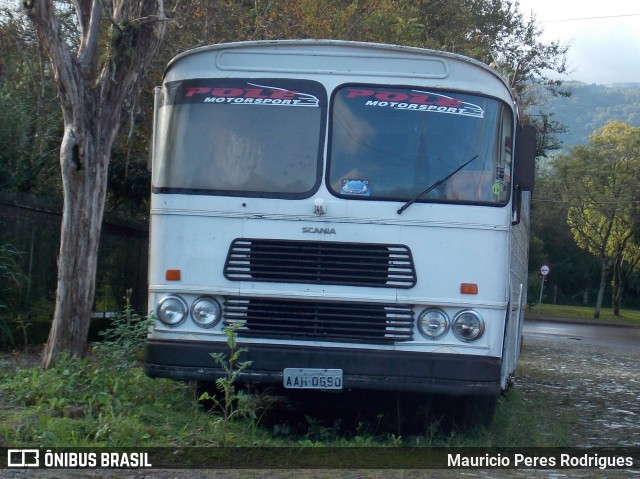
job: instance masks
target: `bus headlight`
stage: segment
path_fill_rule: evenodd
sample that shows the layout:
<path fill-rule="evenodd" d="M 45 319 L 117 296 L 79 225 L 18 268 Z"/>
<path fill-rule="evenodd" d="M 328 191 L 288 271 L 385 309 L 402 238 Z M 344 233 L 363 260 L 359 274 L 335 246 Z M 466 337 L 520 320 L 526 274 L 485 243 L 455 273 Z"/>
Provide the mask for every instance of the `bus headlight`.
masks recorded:
<path fill-rule="evenodd" d="M 429 308 L 421 313 L 418 318 L 418 328 L 422 335 L 431 340 L 435 340 L 440 338 L 448 332 L 450 325 L 448 317 L 442 310 L 434 308 Z"/>
<path fill-rule="evenodd" d="M 210 328 L 216 325 L 220 321 L 222 309 L 218 301 L 209 297 L 201 297 L 194 302 L 191 308 L 191 314 L 192 318 L 197 325 L 204 328 Z"/>
<path fill-rule="evenodd" d="M 168 326 L 176 326 L 182 323 L 186 319 L 188 311 L 187 305 L 181 297 L 172 295 L 168 295 L 161 298 L 158 303 L 156 311 L 158 319 Z"/>
<path fill-rule="evenodd" d="M 453 331 L 457 338 L 463 341 L 468 342 L 474 341 L 478 339 L 483 335 L 485 328 L 485 322 L 481 315 L 475 311 L 471 310 L 463 310 L 456 314 L 453 320 L 452 325 Z"/>

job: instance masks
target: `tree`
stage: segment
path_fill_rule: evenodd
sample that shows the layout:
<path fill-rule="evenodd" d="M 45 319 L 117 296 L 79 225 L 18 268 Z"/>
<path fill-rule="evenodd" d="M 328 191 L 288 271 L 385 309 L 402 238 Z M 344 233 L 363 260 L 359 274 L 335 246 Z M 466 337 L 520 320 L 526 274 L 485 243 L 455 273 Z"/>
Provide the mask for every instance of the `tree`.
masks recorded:
<path fill-rule="evenodd" d="M 567 72 L 566 54 L 569 46 L 556 41 L 544 43 L 539 40 L 542 31 L 534 17 L 527 21 L 519 11 L 518 1 L 504 0 L 328 0 L 320 2 L 316 0 L 257 0 L 242 2 L 233 2 L 226 0 L 192 0 L 187 9 L 182 9 L 176 14 L 177 24 L 186 26 L 169 36 L 175 53 L 185 48 L 227 41 L 302 38 L 324 38 L 391 43 L 441 50 L 466 55 L 492 65 L 498 70 L 519 97 L 523 109 L 536 104 L 542 88 L 553 95 L 569 95 L 561 88 L 562 82 L 551 78 L 551 74 Z M 541 119 L 534 123 L 541 135 L 540 150 L 558 148 L 554 135 L 563 127 L 548 118 L 546 114 L 536 113 Z"/>
<path fill-rule="evenodd" d="M 640 197 L 637 186 L 640 182 L 640 128 L 632 127 L 622 122 L 611 122 L 592 134 L 588 145 L 576 147 L 568 155 L 557 158 L 558 188 L 568 206 L 567 220 L 577 245 L 598 257 L 601 265 L 600 284 L 594 317 L 599 318 L 607 279 L 613 273 L 613 298 L 614 314 L 619 316 L 626 266 L 626 276 L 631 273 L 640 260 L 639 254 L 640 234 Z"/>
<path fill-rule="evenodd" d="M 82 356 L 85 352 L 90 318 L 95 292 L 95 277 L 98 248 L 107 189 L 107 177 L 111 148 L 122 121 L 122 105 L 138 96 L 142 78 L 163 38 L 166 24 L 162 0 L 141 0 L 136 2 L 125 0 L 73 0 L 73 7 L 51 0 L 26 0 L 24 6 L 36 29 L 39 41 L 48 56 L 61 101 L 64 129 L 59 158 L 62 178 L 64 205 L 61 230 L 61 242 L 58 260 L 58 277 L 54 318 L 43 358 L 43 367 L 51 367 L 62 352 Z M 61 19 L 74 17 L 71 28 Z"/>
<path fill-rule="evenodd" d="M 575 242 L 567 220 L 568 205 L 562 199 L 557 182 L 557 171 L 542 164 L 537 170 L 535 190 L 531 213 L 531 230 L 529 262 L 530 279 L 530 298 L 538 298 L 540 287 L 539 269 L 544 264 L 551 266 L 551 274 L 545 279 L 549 291 L 553 291 L 553 300 L 559 304 L 587 304 L 591 295 L 595 301 L 595 294 L 590 294 L 590 290 L 595 287 L 599 278 L 600 269 L 598 259 L 581 249 Z"/>
<path fill-rule="evenodd" d="M 56 93 L 47 68 L 46 55 L 39 46 L 34 28 L 26 21 L 21 11 L 8 5 L 0 8 L 0 43 L 2 50 L 0 61 L 0 151 L 0 188 L 19 192 L 44 193 L 53 193 L 53 197 L 61 188 L 56 166 L 58 163 L 55 151 L 58 147 L 62 128 L 62 122 L 59 105 L 56 99 Z"/>
<path fill-rule="evenodd" d="M 174 21 L 167 25 L 161 0 L 25 0 L 26 11 L 33 21 L 43 58 L 47 55 L 52 63 L 38 62 L 44 78 L 48 82 L 52 72 L 62 102 L 63 124 L 59 129 L 62 140 L 59 157 L 65 206 L 59 261 L 60 265 L 54 322 L 44 358 L 45 365 L 50 365 L 62 349 L 81 355 L 86 345 L 86 329 L 95 288 L 93 276 L 102 215 L 107 200 L 114 206 L 135 204 L 127 199 L 131 192 L 136 192 L 134 177 L 144 179 L 145 175 L 138 165 L 144 158 L 145 141 L 135 141 L 137 130 L 146 124 L 135 120 L 136 108 L 146 108 L 143 118 L 150 118 L 149 105 L 137 101 L 140 82 L 167 27 L 172 29 L 168 44 L 152 67 L 158 75 L 170 57 L 188 48 L 225 41 L 285 38 L 336 38 L 367 41 L 378 41 L 449 50 L 494 63 L 516 89 L 533 77 L 526 72 L 543 73 L 564 68 L 564 49 L 554 44 L 547 48 L 537 40 L 539 33 L 534 24 L 525 24 L 517 11 L 517 3 L 505 0 L 426 0 L 418 2 L 414 0 L 303 0 L 292 2 L 285 0 L 191 0 L 176 2 L 171 15 Z M 123 107 L 128 110 L 131 127 L 126 141 L 114 140 L 123 118 Z M 105 200 L 108 167 L 110 163 L 119 165 L 108 173 L 113 187 Z"/>

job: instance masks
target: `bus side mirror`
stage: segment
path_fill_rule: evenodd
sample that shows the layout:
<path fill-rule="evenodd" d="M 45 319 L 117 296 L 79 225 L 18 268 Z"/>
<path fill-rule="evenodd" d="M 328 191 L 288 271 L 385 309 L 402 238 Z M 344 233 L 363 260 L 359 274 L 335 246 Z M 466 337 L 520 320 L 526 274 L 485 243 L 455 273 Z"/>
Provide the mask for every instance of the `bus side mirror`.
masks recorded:
<path fill-rule="evenodd" d="M 526 191 L 530 192 L 534 190 L 535 177 L 536 137 L 535 128 L 531 125 L 526 125 L 517 130 L 514 159 L 513 196 L 512 208 L 513 206 L 512 225 L 517 225 L 521 219 L 521 213 L 522 193 Z"/>
<path fill-rule="evenodd" d="M 516 139 L 514 165 L 514 174 L 513 183 L 517 191 L 533 191 L 535 182 L 536 134 L 535 128 L 531 125 L 525 125 L 517 132 Z"/>

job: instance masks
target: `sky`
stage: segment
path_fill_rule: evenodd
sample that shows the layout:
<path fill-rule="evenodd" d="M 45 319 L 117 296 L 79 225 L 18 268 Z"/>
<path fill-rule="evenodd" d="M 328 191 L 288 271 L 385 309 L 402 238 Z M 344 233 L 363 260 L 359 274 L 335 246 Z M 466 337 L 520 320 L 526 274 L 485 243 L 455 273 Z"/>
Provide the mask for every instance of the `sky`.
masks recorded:
<path fill-rule="evenodd" d="M 531 11 L 535 14 L 538 25 L 545 30 L 540 39 L 543 43 L 558 40 L 564 43 L 570 42 L 571 46 L 567 56 L 571 73 L 559 78 L 563 80 L 575 80 L 587 83 L 607 84 L 625 82 L 640 82 L 640 2 L 636 0 L 519 0 L 520 5 L 519 10 L 528 21 Z"/>

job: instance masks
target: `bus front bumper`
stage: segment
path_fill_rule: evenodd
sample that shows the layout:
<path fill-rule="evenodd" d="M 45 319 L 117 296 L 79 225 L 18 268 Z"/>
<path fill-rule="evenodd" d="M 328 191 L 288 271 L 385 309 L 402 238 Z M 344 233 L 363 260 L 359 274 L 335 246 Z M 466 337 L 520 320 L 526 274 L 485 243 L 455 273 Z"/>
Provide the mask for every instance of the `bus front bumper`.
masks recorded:
<path fill-rule="evenodd" d="M 312 347 L 283 345 L 252 344 L 240 356 L 239 361 L 251 361 L 251 365 L 240 374 L 240 381 L 244 383 L 282 384 L 284 368 L 302 368 L 343 369 L 343 389 L 363 389 L 404 391 L 456 395 L 499 395 L 501 388 L 501 358 L 469 355 L 345 348 Z M 150 339 L 147 343 L 145 353 L 145 371 L 148 376 L 181 380 L 212 381 L 225 375 L 223 369 L 212 358 L 211 353 L 221 353 L 228 357 L 229 349 L 226 343 Z"/>

